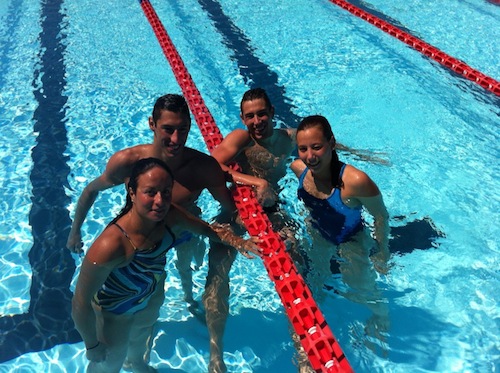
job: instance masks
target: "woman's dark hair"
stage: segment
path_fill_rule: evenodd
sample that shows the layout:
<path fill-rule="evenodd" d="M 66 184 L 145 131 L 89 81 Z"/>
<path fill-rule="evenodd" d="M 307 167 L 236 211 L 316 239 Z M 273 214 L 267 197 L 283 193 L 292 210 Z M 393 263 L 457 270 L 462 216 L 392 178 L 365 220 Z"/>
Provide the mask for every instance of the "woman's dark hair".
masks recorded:
<path fill-rule="evenodd" d="M 126 201 L 125 205 L 116 217 L 111 221 L 109 225 L 114 223 L 129 211 L 130 211 L 133 205 L 132 200 L 129 193 L 130 188 L 134 193 L 137 191 L 138 183 L 138 178 L 143 174 L 155 167 L 159 167 L 164 169 L 170 176 L 173 181 L 173 174 L 167 164 L 161 160 L 156 158 L 145 158 L 141 159 L 135 163 L 132 169 L 127 187 L 127 192 Z"/>
<path fill-rule="evenodd" d="M 152 114 L 153 121 L 156 122 L 161 116 L 161 112 L 166 110 L 171 112 L 178 113 L 186 117 L 189 121 L 191 120 L 190 115 L 189 108 L 187 103 L 183 96 L 176 94 L 167 94 L 158 98 L 155 103 Z"/>
<path fill-rule="evenodd" d="M 242 98 L 240 105 L 240 109 L 241 113 L 243 111 L 242 109 L 243 103 L 247 101 L 251 101 L 259 99 L 263 99 L 265 102 L 267 108 L 269 109 L 273 108 L 270 100 L 265 90 L 261 88 L 254 88 L 245 92 Z"/>
<path fill-rule="evenodd" d="M 297 133 L 304 130 L 314 127 L 319 127 L 323 133 L 324 137 L 329 141 L 333 140 L 332 159 L 331 165 L 332 183 L 333 187 L 337 188 L 341 188 L 343 185 L 340 175 L 342 164 L 339 160 L 335 147 L 336 141 L 333 132 L 329 123 L 327 119 L 320 115 L 313 115 L 303 118 L 297 128 Z"/>

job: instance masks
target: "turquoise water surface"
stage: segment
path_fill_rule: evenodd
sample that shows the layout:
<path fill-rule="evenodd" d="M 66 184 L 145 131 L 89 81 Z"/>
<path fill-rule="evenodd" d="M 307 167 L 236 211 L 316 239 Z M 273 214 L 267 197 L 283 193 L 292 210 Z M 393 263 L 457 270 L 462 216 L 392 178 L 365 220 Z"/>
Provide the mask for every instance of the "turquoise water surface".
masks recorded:
<path fill-rule="evenodd" d="M 369 314 L 366 308 L 330 291 L 319 305 L 355 372 L 497 372 L 500 368 L 500 310 L 497 293 L 500 287 L 498 146 L 500 117 L 499 98 L 414 51 L 396 39 L 325 0 L 246 2 L 235 0 L 151 1 L 223 135 L 242 126 L 238 117 L 240 96 L 250 87 L 261 86 L 268 91 L 275 106 L 278 125 L 294 127 L 302 116 L 322 113 L 331 121 L 338 141 L 350 147 L 378 153 L 389 165 L 363 161 L 345 152 L 340 157 L 368 173 L 380 188 L 391 216 L 393 269 L 377 280 L 389 307 L 391 326 L 385 340 L 386 352 L 371 351 L 364 328 Z M 158 95 L 181 92 L 138 1 L 120 2 L 82 1 L 78 2 L 6 0 L 0 4 L 0 136 L 1 140 L 0 193 L 0 372 L 84 372 L 86 364 L 83 347 L 69 317 L 69 302 L 81 261 L 64 248 L 77 199 L 86 184 L 102 172 L 107 159 L 117 150 L 152 140 L 146 120 Z M 500 80 L 500 6 L 482 0 L 418 1 L 373 1 L 352 3 L 400 27 L 493 78 Z M 238 258 L 231 271 L 231 313 L 225 336 L 225 358 L 230 372 L 294 372 L 293 349 L 283 308 L 262 263 Z M 168 256 L 166 300 L 160 314 L 152 362 L 161 371 L 204 372 L 208 361 L 208 334 L 205 327 L 189 313 L 184 304 L 173 252 Z M 82 232 L 87 249 L 125 200 L 122 187 L 101 193 L 88 216 Z M 282 181 L 282 201 L 295 201 L 297 182 L 291 172 Z M 199 202 L 207 220 L 216 214 L 219 205 L 204 193 Z M 201 298 L 207 270 L 206 263 L 194 274 L 196 298 Z M 206 152 L 199 130 L 193 126 L 187 145 Z M 298 217 L 300 208 L 286 202 L 283 207 Z M 332 275 L 330 286 L 343 287 L 339 279 Z"/>

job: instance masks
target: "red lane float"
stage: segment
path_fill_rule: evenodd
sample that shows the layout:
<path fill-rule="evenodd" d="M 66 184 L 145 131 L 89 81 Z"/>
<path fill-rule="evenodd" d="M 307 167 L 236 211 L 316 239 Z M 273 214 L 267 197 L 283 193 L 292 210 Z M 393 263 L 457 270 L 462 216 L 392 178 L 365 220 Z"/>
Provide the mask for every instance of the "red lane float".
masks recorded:
<path fill-rule="evenodd" d="M 291 323 L 299 337 L 313 369 L 317 372 L 353 372 L 350 365 L 313 298 L 311 293 L 290 257 L 286 252 L 284 243 L 278 234 L 273 231 L 270 221 L 255 197 L 251 188 L 246 186 L 237 186 L 232 190 L 234 199 L 241 218 L 250 234 L 262 238 L 263 262 L 270 278 L 273 282 Z M 204 138 L 210 153 L 221 142 L 223 138 L 174 45 L 149 1 L 145 0 L 140 0 L 141 6 L 156 36 L 186 99 Z"/>
<path fill-rule="evenodd" d="M 333 4 L 337 5 L 394 37 L 405 43 L 416 50 L 434 60 L 453 71 L 459 74 L 465 78 L 478 84 L 482 87 L 500 97 L 500 82 L 474 69 L 466 64 L 462 61 L 450 56 L 431 45 L 419 39 L 389 23 L 351 4 L 344 0 L 330 0 Z"/>

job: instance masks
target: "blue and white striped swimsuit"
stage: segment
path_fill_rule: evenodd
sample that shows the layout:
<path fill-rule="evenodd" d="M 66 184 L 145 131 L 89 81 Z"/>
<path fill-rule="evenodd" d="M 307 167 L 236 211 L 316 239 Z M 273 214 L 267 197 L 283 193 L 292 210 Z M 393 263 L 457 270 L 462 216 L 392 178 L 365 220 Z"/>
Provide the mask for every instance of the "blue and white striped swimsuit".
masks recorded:
<path fill-rule="evenodd" d="M 165 270 L 166 260 L 166 254 L 173 244 L 175 240 L 175 236 L 171 230 L 167 227 L 167 231 L 162 240 L 158 242 L 149 249 L 138 251 L 131 241 L 127 233 L 118 224 L 113 223 L 119 228 L 135 249 L 134 257 L 130 263 L 126 266 L 114 269 L 110 274 L 101 288 L 94 297 L 94 301 L 105 310 L 117 314 L 134 314 L 147 306 L 149 300 L 156 290 L 159 281 Z"/>

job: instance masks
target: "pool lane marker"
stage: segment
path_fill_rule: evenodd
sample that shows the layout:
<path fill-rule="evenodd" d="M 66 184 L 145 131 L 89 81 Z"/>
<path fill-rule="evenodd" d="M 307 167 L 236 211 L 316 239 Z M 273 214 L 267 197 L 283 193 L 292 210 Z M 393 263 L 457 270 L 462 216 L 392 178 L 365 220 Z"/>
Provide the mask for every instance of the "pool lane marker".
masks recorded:
<path fill-rule="evenodd" d="M 258 245 L 263 249 L 263 262 L 270 278 L 274 283 L 289 319 L 297 334 L 313 368 L 317 372 L 354 372 L 312 296 L 311 292 L 286 251 L 283 241 L 277 233 L 273 231 L 270 221 L 255 197 L 252 188 L 247 186 L 238 185 L 231 191 L 240 216 L 251 236 L 260 236 L 262 243 Z M 138 0 L 154 32 L 178 82 L 198 125 L 210 152 L 222 141 L 223 137 L 176 49 L 152 6 L 148 0 Z"/>
<path fill-rule="evenodd" d="M 351 4 L 344 0 L 329 0 L 334 4 L 348 11 L 352 14 L 366 21 L 385 32 L 405 43 L 414 49 L 467 79 L 476 83 L 482 87 L 500 97 L 500 82 L 474 69 L 462 61 L 447 54 L 435 47 L 427 43 L 412 35 L 356 6 Z"/>
<path fill-rule="evenodd" d="M 64 0 L 41 1 L 38 23 L 40 29 L 37 39 L 39 43 L 35 58 L 37 62 L 33 70 L 32 91 L 36 106 L 31 121 L 23 124 L 29 127 L 32 122 L 35 144 L 31 149 L 32 166 L 28 175 L 32 188 L 30 195 L 31 206 L 27 219 L 24 215 L 17 217 L 22 224 L 28 223 L 31 228 L 32 238 L 32 245 L 28 253 L 22 253 L 29 261 L 30 268 L 22 268 L 18 266 L 16 270 L 31 271 L 28 310 L 19 314 L 0 314 L 0 371 L 10 371 L 7 365 L 17 366 L 12 371 L 25 371 L 30 370 L 25 360 L 31 359 L 27 354 L 48 350 L 58 345 L 80 342 L 82 338 L 75 328 L 71 315 L 71 301 L 73 294 L 70 288 L 76 265 L 71 253 L 65 248 L 71 222 L 67 207 L 70 203 L 68 179 L 70 172 L 67 152 L 68 142 L 66 125 L 67 119 L 67 97 L 64 89 L 67 85 L 65 63 L 67 25 L 64 21 L 67 15 L 63 7 Z M 17 10 L 23 1 L 14 1 L 9 7 L 8 13 L 12 26 L 18 27 Z M 1 69 L 8 68 L 11 61 L 4 59 L 3 51 L 9 51 L 10 47 L 1 46 L 0 51 L 0 59 L 4 64 Z M 14 287 L 9 288 L 8 297 L 21 296 Z M 2 285 L 6 287 L 14 283 L 6 281 Z M 18 363 L 12 360 L 22 356 Z M 40 363 L 40 371 L 44 370 Z"/>
<path fill-rule="evenodd" d="M 217 32 L 222 37 L 222 42 L 228 49 L 231 53 L 231 59 L 237 63 L 238 69 L 244 83 L 256 87 L 261 87 L 265 89 L 268 96 L 270 97 L 274 107 L 274 117 L 275 121 L 286 127 L 296 127 L 301 118 L 294 113 L 295 106 L 293 102 L 293 98 L 287 96 L 285 87 L 280 83 L 278 74 L 270 68 L 270 66 L 257 57 L 255 53 L 255 49 L 244 32 L 225 12 L 218 0 L 197 0 L 210 19 Z"/>

